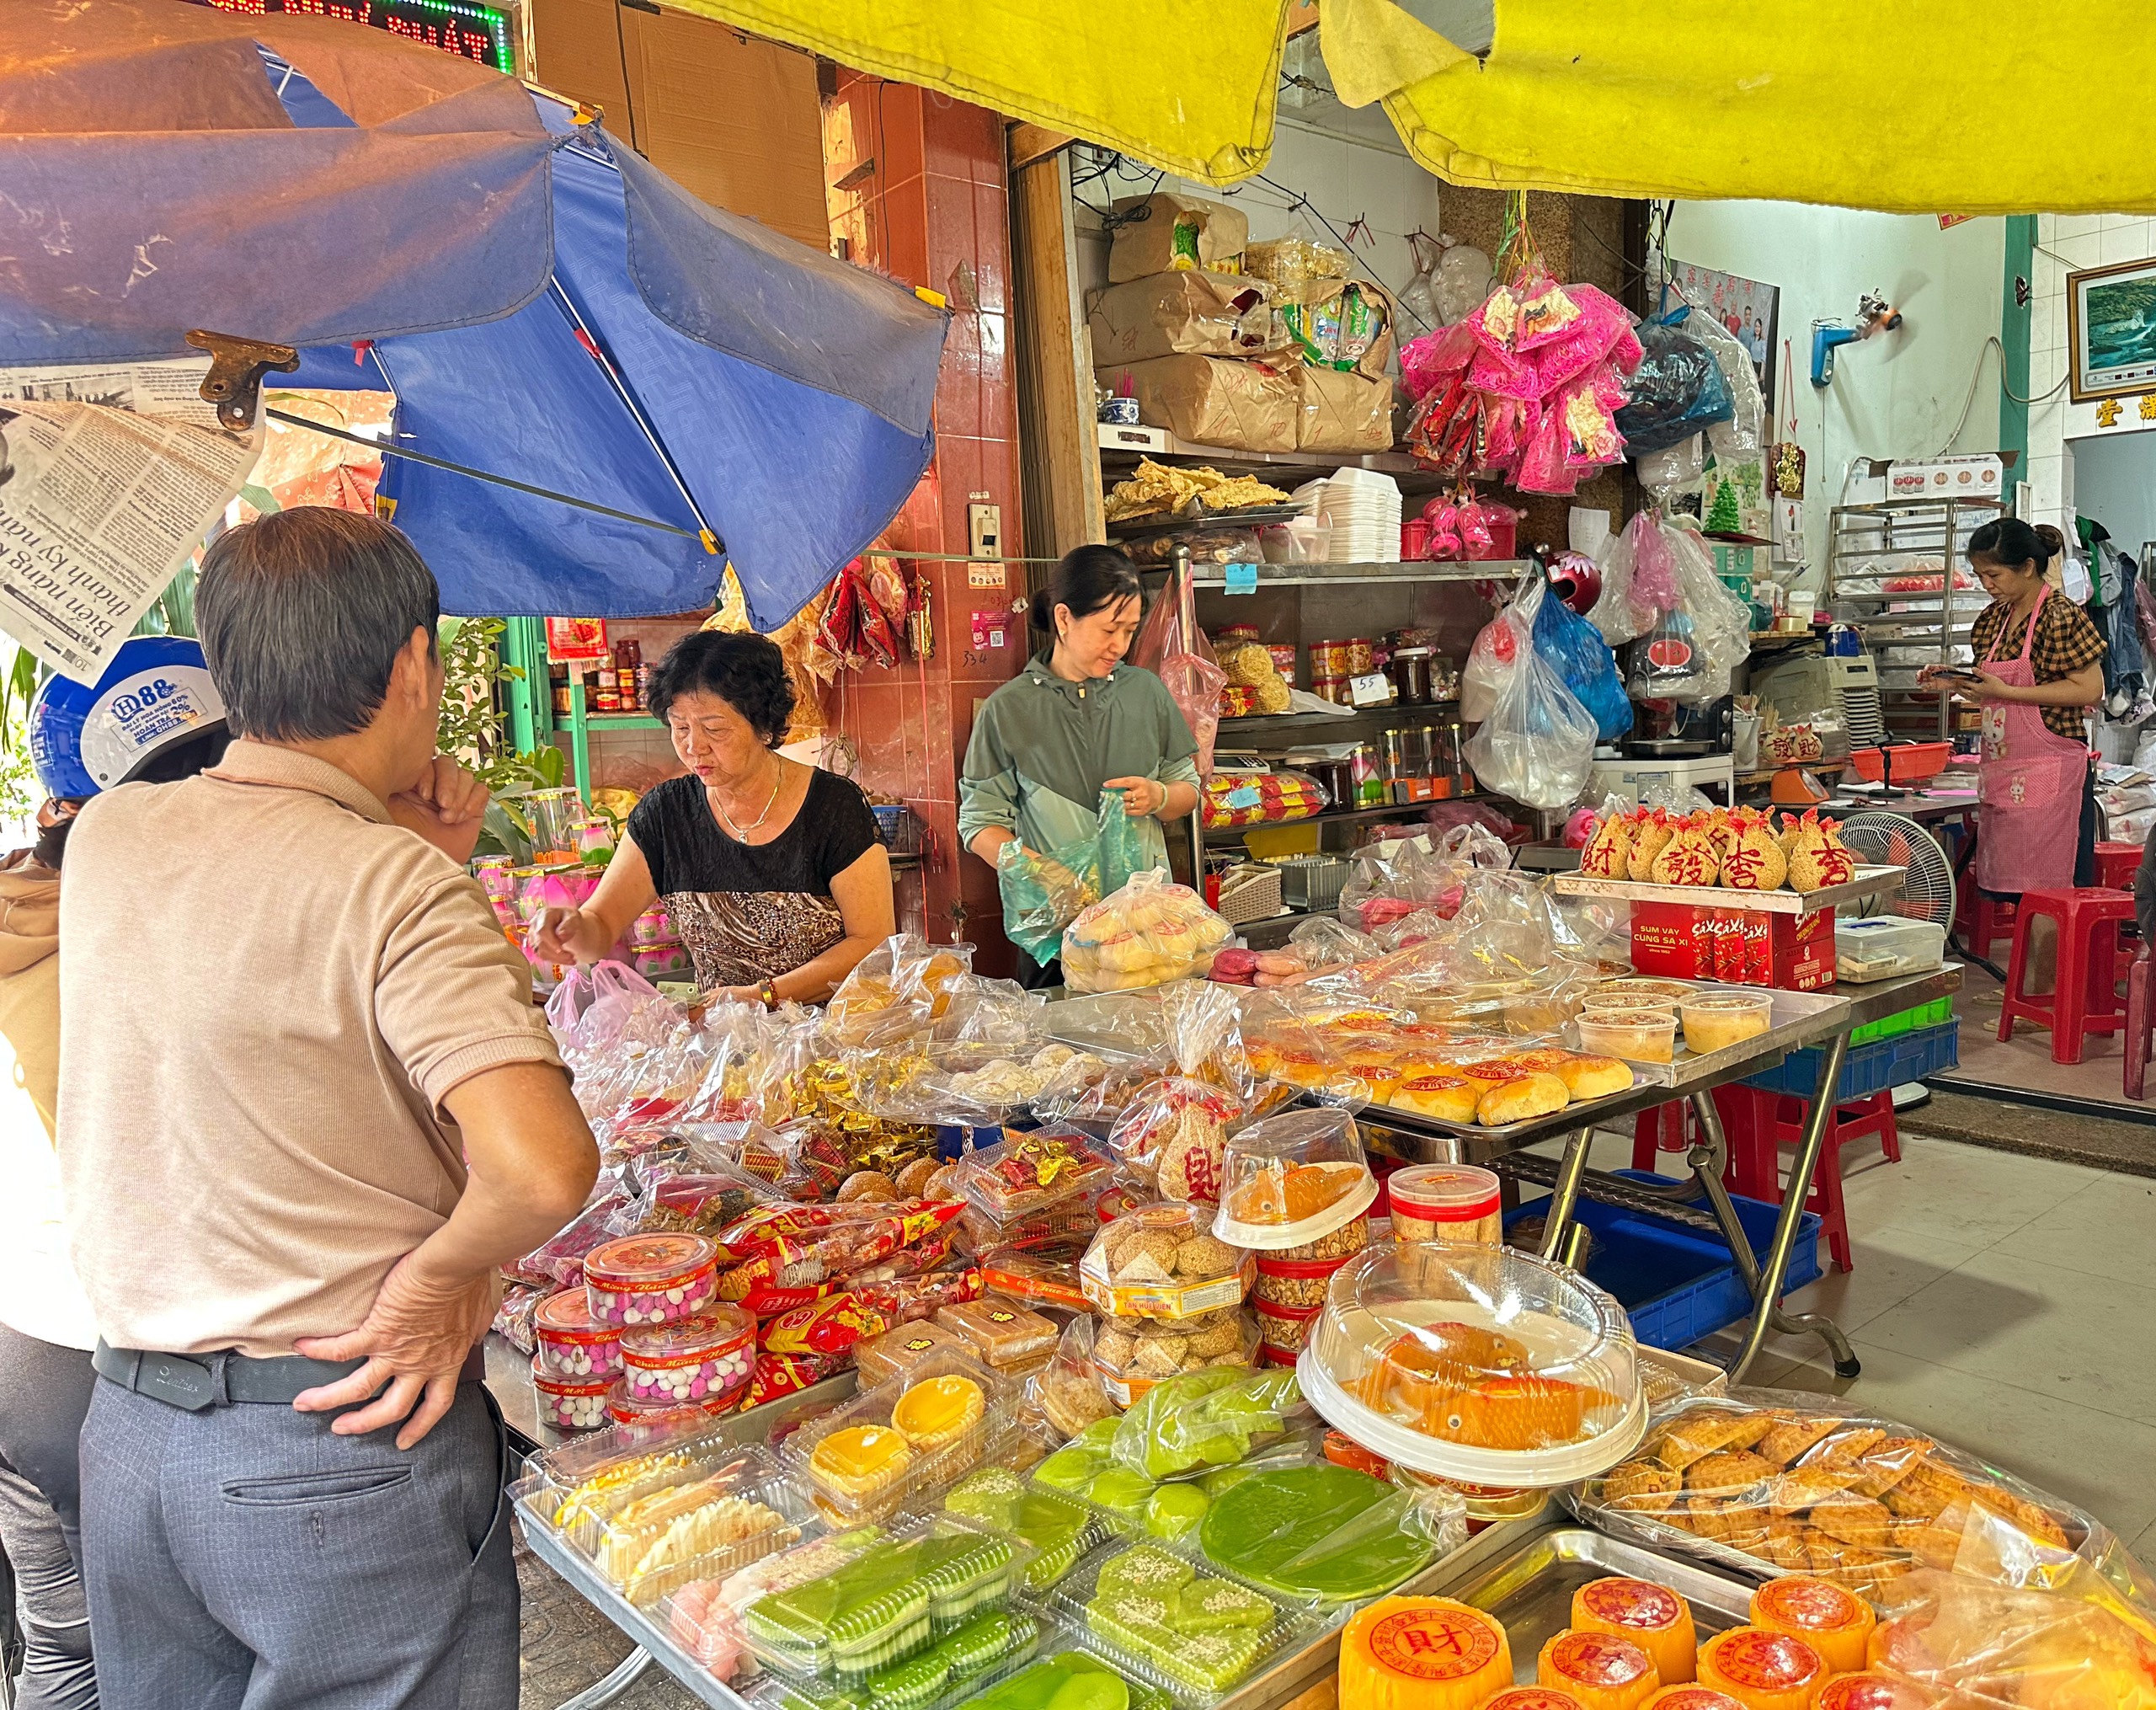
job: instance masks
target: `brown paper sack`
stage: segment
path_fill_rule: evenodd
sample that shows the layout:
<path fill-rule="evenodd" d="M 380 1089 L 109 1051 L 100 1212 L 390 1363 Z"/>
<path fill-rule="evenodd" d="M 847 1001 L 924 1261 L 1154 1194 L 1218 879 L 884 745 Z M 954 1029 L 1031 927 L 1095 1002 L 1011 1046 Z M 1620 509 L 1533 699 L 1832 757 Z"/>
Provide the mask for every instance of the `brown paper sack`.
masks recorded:
<path fill-rule="evenodd" d="M 1231 272 L 1240 271 L 1240 259 L 1247 239 L 1248 221 L 1243 212 L 1224 205 L 1163 191 L 1145 197 L 1127 198 L 1112 203 L 1112 211 L 1119 217 L 1112 238 L 1108 276 L 1111 283 L 1120 283 L 1166 271 L 1198 268 Z M 1141 216 L 1124 218 L 1142 207 L 1146 211 Z"/>
<path fill-rule="evenodd" d="M 1388 379 L 1366 379 L 1359 374 L 1305 366 L 1297 370 L 1299 395 L 1298 448 L 1332 452 L 1386 451 L 1393 444 L 1393 383 Z"/>
<path fill-rule="evenodd" d="M 1231 449 L 1282 452 L 1295 450 L 1299 396 L 1292 369 L 1265 363 L 1196 355 L 1173 355 L 1124 366 L 1100 376 L 1113 387 L 1128 374 L 1145 424 L 1166 429 L 1188 442 Z"/>
<path fill-rule="evenodd" d="M 1193 270 L 1155 275 L 1105 289 L 1093 303 L 1089 324 L 1095 369 L 1179 354 L 1238 356 L 1284 351 L 1289 344 L 1287 329 L 1273 307 L 1273 291 L 1264 283 L 1235 275 Z"/>

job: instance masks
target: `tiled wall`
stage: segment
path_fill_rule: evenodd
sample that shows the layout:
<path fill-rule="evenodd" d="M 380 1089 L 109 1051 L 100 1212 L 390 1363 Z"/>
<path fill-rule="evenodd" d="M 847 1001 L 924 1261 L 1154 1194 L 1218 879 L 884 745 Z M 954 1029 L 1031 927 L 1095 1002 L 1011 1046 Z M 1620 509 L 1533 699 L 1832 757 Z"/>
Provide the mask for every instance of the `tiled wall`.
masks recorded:
<path fill-rule="evenodd" d="M 841 70 L 825 119 L 827 179 L 848 182 L 829 195 L 834 234 L 844 238 L 851 259 L 944 293 L 954 312 L 936 402 L 937 452 L 930 470 L 887 533 L 898 551 L 965 554 L 969 541 L 968 505 L 979 499 L 1001 506 L 1004 551 L 1023 550 L 1008 310 L 1009 253 L 1006 159 L 1001 119 L 987 110 L 912 87 Z M 932 596 L 935 645 L 931 660 L 843 675 L 832 702 L 835 720 L 859 747 L 859 781 L 906 800 L 929 826 L 932 846 L 922 877 L 926 930 L 932 939 L 967 938 L 981 944 L 984 971 L 1006 973 L 1009 953 L 993 922 L 1000 916 L 994 872 L 957 847 L 955 778 L 971 729 L 974 703 L 1013 675 L 1024 658 L 1022 630 L 1006 620 L 1001 648 L 973 646 L 972 612 L 1006 610 L 1019 586 L 1015 566 L 1005 587 L 977 587 L 965 564 L 921 563 Z"/>
<path fill-rule="evenodd" d="M 2030 394 L 2035 400 L 2029 410 L 2030 476 L 2036 517 L 2054 521 L 2076 504 L 2070 441 L 2099 436 L 2107 439 L 2156 430 L 2156 419 L 2142 418 L 2136 399 L 2126 398 L 2113 427 L 2100 427 L 2098 403 L 2072 403 L 2065 385 L 2068 351 L 2066 281 L 2069 272 L 2106 265 L 2156 257 L 2156 217 L 2137 215 L 2039 215 L 2032 284 Z"/>

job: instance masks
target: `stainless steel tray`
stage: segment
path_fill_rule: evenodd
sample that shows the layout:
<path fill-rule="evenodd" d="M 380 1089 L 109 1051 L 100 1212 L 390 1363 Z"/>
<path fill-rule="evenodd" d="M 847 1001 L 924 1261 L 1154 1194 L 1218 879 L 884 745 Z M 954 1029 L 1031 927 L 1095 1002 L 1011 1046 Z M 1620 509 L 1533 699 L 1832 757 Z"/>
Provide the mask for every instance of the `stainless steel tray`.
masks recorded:
<path fill-rule="evenodd" d="M 1854 879 L 1844 884 L 1801 893 L 1790 890 L 1747 891 L 1713 887 L 1664 885 L 1566 873 L 1550 875 L 1552 886 L 1559 894 L 1713 907 L 1719 910 L 1803 916 L 1824 908 L 1900 890 L 1908 869 L 1892 866 L 1860 866 Z"/>
<path fill-rule="evenodd" d="M 1839 1030 L 1838 1023 L 1849 1007 L 1849 998 L 1831 991 L 1805 992 L 1774 988 L 1679 981 L 1672 982 L 1696 990 L 1765 995 L 1772 1000 L 1769 1030 L 1713 1052 L 1694 1053 L 1683 1045 L 1681 1027 L 1674 1059 L 1667 1064 L 1626 1061 L 1638 1082 L 1670 1087 L 1683 1087 L 1728 1077 L 1726 1071 L 1741 1066 L 1751 1072 L 1768 1066 L 1806 1041 Z"/>
<path fill-rule="evenodd" d="M 1747 1622 L 1753 1584 L 1734 1574 L 1615 1539 L 1576 1523 L 1547 1527 L 1519 1542 L 1494 1562 L 1479 1550 L 1453 1558 L 1461 1568 L 1449 1584 L 1423 1588 L 1481 1610 L 1501 1622 L 1507 1630 L 1518 1683 L 1534 1683 L 1539 1651 L 1550 1638 L 1569 1626 L 1572 1593 L 1593 1579 L 1613 1575 L 1642 1579 L 1666 1586 L 1689 1604 L 1701 1638 Z"/>

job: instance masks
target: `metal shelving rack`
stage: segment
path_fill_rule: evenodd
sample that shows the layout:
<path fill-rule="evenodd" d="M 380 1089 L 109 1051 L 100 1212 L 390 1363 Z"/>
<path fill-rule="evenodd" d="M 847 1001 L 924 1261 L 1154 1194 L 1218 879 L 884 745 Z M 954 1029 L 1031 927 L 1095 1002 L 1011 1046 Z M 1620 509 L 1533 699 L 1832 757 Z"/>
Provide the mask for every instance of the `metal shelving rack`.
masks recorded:
<path fill-rule="evenodd" d="M 1935 740 L 1952 740 L 1955 713 L 1947 697 L 1918 700 L 1914 681 L 1922 664 L 1885 660 L 1886 648 L 1931 648 L 1923 664 L 1951 664 L 1953 647 L 1968 642 L 1973 619 L 1988 601 L 1979 589 L 1956 589 L 1954 572 L 1964 563 L 1968 537 L 1982 524 L 2010 513 L 2004 500 L 1971 497 L 1894 500 L 1834 507 L 1830 513 L 1828 574 L 1828 601 L 1849 612 L 1874 660 L 1889 734 L 1914 735 L 1925 722 L 1935 725 Z M 1940 591 L 1881 591 L 1873 585 L 1929 563 L 1940 565 Z"/>

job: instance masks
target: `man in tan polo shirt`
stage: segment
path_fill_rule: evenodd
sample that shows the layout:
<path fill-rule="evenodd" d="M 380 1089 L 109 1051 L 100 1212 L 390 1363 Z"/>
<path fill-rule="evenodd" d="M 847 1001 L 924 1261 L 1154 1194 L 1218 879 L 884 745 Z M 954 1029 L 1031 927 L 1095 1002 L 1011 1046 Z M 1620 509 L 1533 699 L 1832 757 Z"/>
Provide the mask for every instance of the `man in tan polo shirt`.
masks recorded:
<path fill-rule="evenodd" d="M 434 753 L 443 672 L 434 647 L 439 593 L 426 565 L 396 530 L 361 514 L 303 507 L 232 529 L 205 553 L 195 607 L 208 664 L 237 739 L 215 769 L 177 783 L 122 785 L 91 801 L 72 833 L 61 906 L 59 1141 L 72 1253 L 98 1322 L 99 1379 L 82 1437 L 85 1577 L 105 1710 L 512 1710 L 517 1697 L 517 1596 L 504 1504 L 501 1429 L 472 1357 L 491 1315 L 496 1267 L 542 1242 L 579 1210 L 597 1156 L 516 954 L 466 870 L 485 793 Z"/>

